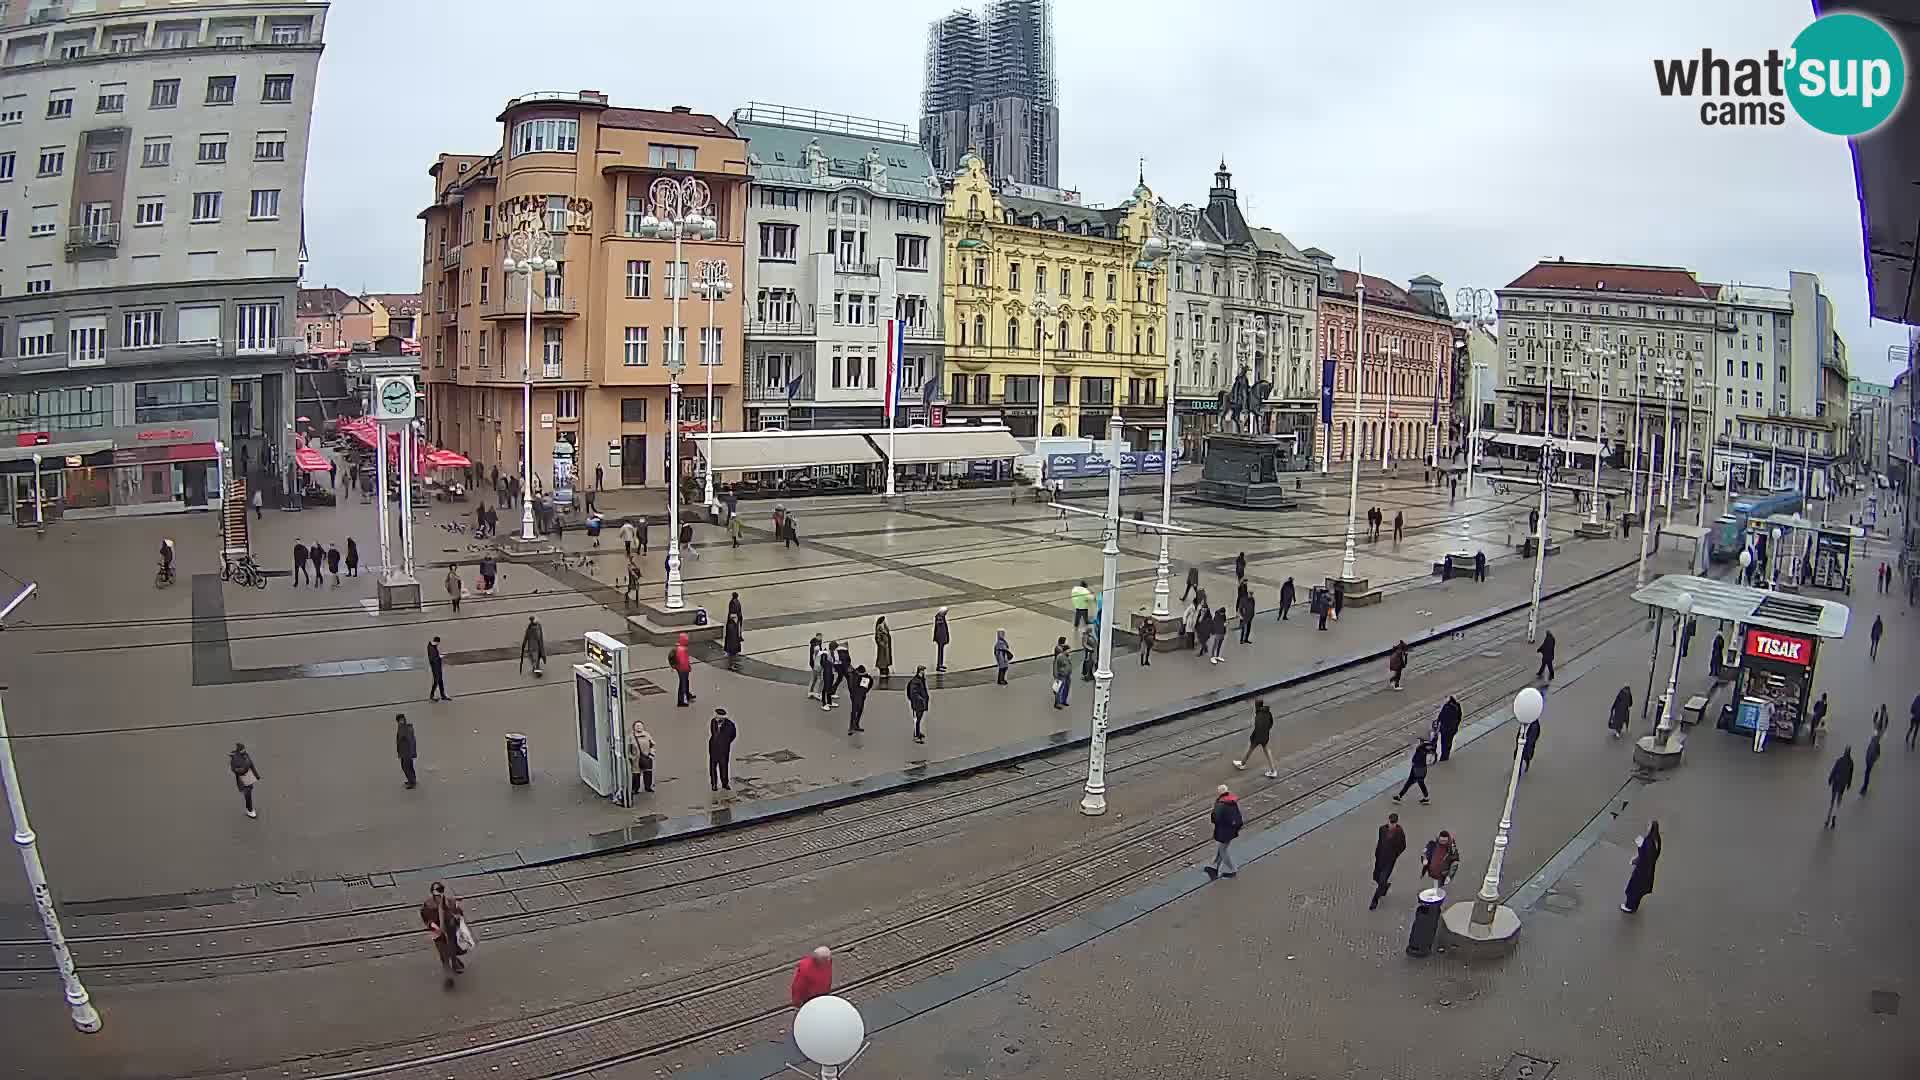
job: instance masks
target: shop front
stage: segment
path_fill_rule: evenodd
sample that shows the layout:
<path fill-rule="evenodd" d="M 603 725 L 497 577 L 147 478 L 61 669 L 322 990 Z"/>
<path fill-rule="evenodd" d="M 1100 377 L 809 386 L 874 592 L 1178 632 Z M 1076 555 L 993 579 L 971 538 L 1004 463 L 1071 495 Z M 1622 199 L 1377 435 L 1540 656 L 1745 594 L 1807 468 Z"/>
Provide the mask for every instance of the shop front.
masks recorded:
<path fill-rule="evenodd" d="M 1219 403 L 1216 396 L 1177 396 L 1175 406 L 1178 435 L 1182 457 L 1190 461 L 1203 461 L 1204 436 L 1219 430 Z"/>
<path fill-rule="evenodd" d="M 1728 730 L 1754 737 L 1757 748 L 1770 739 L 1797 740 L 1802 733 L 1817 659 L 1818 639 L 1757 626 L 1744 626 Z"/>
<path fill-rule="evenodd" d="M 9 480 L 9 511 L 16 523 L 31 523 L 36 485 L 43 503 L 42 519 L 126 516 L 218 508 L 217 420 L 197 420 L 80 432 L 22 433 L 0 455 L 0 468 Z M 61 438 L 71 434 L 90 438 Z"/>

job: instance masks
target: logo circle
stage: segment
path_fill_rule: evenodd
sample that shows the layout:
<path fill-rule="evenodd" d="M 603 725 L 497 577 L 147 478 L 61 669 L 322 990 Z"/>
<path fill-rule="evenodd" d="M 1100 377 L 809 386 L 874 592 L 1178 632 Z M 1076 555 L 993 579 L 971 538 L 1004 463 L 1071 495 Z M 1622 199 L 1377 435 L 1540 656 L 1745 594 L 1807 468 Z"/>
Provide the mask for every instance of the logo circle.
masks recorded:
<path fill-rule="evenodd" d="M 1905 85 L 1905 59 L 1898 43 L 1884 26 L 1872 18 L 1854 13 L 1836 13 L 1819 18 L 1803 29 L 1793 42 L 1794 59 L 1787 86 L 1788 99 L 1802 119 L 1817 130 L 1838 136 L 1856 136 L 1872 131 L 1890 117 L 1902 101 Z"/>

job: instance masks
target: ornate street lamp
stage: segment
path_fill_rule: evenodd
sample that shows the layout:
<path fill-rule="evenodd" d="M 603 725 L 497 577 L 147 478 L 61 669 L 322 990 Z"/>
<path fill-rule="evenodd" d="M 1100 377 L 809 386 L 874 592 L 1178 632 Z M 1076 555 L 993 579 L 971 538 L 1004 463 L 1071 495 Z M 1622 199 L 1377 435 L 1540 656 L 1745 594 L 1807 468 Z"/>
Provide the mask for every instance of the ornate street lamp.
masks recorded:
<path fill-rule="evenodd" d="M 1177 362 L 1173 344 L 1174 316 L 1172 301 L 1178 280 L 1178 259 L 1206 250 L 1207 245 L 1198 239 L 1200 211 L 1192 207 L 1175 207 L 1160 201 L 1154 207 L 1153 230 L 1142 246 L 1141 261 L 1154 265 L 1164 260 L 1168 319 L 1163 341 L 1166 352 L 1165 407 L 1165 434 L 1163 441 L 1162 514 L 1152 611 L 1155 617 L 1170 616 L 1170 521 L 1175 432 L 1175 388 L 1177 376 Z"/>
<path fill-rule="evenodd" d="M 708 313 L 707 341 L 703 342 L 701 361 L 706 373 L 706 459 L 704 501 L 711 513 L 716 506 L 712 437 L 715 424 L 715 404 L 713 390 L 713 368 L 721 363 L 723 353 L 715 327 L 715 304 L 733 291 L 728 264 L 720 259 L 707 259 L 700 262 L 700 276 L 693 288 L 707 301 Z"/>
<path fill-rule="evenodd" d="M 536 214 L 528 211 L 508 238 L 507 257 L 503 269 L 507 276 L 518 274 L 525 277 L 525 308 L 523 314 L 523 425 L 521 515 L 520 540 L 530 543 L 534 538 L 534 518 L 532 506 L 532 434 L 534 423 L 531 407 L 531 337 L 535 273 L 552 274 L 558 270 L 558 262 L 552 258 L 552 239 Z M 386 445 L 381 432 L 381 446 Z"/>

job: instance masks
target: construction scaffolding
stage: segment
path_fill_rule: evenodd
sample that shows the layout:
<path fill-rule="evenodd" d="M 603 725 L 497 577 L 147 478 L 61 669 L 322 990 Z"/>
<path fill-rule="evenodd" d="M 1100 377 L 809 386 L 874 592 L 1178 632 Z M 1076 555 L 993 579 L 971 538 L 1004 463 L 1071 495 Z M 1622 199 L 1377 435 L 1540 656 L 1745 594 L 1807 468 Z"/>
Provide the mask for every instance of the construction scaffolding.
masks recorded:
<path fill-rule="evenodd" d="M 962 9 L 930 24 L 920 138 L 938 172 L 951 174 L 970 145 L 979 152 L 992 179 L 1058 187 L 1058 133 L 1051 0 L 990 0 L 983 19 Z"/>

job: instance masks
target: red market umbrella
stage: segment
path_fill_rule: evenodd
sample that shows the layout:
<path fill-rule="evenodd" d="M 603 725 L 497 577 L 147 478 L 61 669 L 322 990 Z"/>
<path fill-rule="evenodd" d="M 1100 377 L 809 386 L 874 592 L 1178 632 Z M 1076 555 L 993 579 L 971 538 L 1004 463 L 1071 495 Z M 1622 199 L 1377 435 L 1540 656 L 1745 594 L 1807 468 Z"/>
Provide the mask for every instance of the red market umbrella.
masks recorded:
<path fill-rule="evenodd" d="M 330 472 L 331 466 L 328 460 L 319 452 L 309 447 L 302 446 L 295 449 L 295 458 L 297 466 L 303 471 L 314 472 Z"/>
<path fill-rule="evenodd" d="M 429 449 L 424 456 L 425 464 L 430 468 L 466 468 L 471 466 L 471 462 L 467 457 L 451 450 L 439 449 Z"/>

